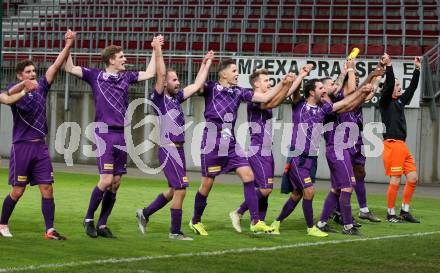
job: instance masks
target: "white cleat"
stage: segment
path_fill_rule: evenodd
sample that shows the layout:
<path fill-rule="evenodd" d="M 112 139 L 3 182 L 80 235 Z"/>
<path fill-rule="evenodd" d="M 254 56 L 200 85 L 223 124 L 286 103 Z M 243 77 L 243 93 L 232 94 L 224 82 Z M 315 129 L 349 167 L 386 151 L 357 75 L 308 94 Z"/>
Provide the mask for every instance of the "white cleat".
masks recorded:
<path fill-rule="evenodd" d="M 235 210 L 229 213 L 229 214 L 232 224 L 233 228 L 239 233 L 243 232 L 242 231 L 240 223 L 241 223 L 241 219 L 242 215 L 238 214 Z"/>
<path fill-rule="evenodd" d="M 143 210 L 142 209 L 138 209 L 136 212 L 136 216 L 138 223 L 139 230 L 140 230 L 142 234 L 145 234 L 146 228 L 147 222 L 148 224 L 148 219 L 145 218 L 143 214 Z"/>
<path fill-rule="evenodd" d="M 171 232 L 169 235 L 169 239 L 179 240 L 186 241 L 191 241 L 194 239 L 192 238 L 187 236 L 182 233 L 172 234 Z"/>
<path fill-rule="evenodd" d="M 10 233 L 9 227 L 8 229 L 8 225 L 0 225 L 0 234 L 2 237 L 6 237 L 10 238 L 14 236 Z"/>

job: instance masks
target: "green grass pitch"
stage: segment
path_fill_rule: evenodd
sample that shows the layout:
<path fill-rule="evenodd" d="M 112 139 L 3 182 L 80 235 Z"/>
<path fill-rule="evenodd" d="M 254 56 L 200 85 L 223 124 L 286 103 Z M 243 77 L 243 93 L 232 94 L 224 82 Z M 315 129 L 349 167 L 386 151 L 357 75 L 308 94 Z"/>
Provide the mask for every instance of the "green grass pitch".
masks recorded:
<path fill-rule="evenodd" d="M 43 240 L 44 223 L 41 213 L 40 194 L 37 187 L 29 187 L 15 209 L 10 221 L 10 228 L 15 238 L 0 238 L 0 272 L 109 272 L 299 272 L 440 272 L 440 199 L 419 198 L 416 193 L 412 206 L 414 214 L 421 219 L 422 224 L 392 224 L 385 222 L 375 224 L 361 221 L 363 237 L 349 237 L 339 234 L 333 234 L 323 239 L 308 237 L 300 204 L 291 216 L 281 224 L 281 236 L 267 235 L 254 235 L 249 233 L 249 216 L 245 215 L 242 225 L 244 232 L 240 235 L 234 231 L 230 223 L 228 213 L 239 205 L 243 198 L 241 183 L 235 185 L 217 184 L 211 193 L 203 219 L 210 236 L 202 237 L 191 234 L 187 224 L 192 215 L 194 196 L 200 181 L 192 181 L 184 204 L 183 231 L 194 237 L 195 241 L 176 241 L 168 239 L 170 217 L 168 206 L 151 216 L 147 236 L 140 235 L 135 217 L 135 210 L 145 206 L 167 187 L 166 182 L 142 179 L 124 178 L 118 194 L 117 202 L 107 224 L 119 238 L 115 240 L 101 238 L 91 239 L 84 234 L 82 223 L 91 192 L 97 181 L 98 175 L 56 173 L 54 188 L 56 207 L 56 228 L 69 239 L 62 242 Z M 269 200 L 269 209 L 267 219 L 269 223 L 275 218 L 287 197 L 275 190 Z M 386 209 L 385 192 L 382 196 L 368 195 L 369 207 L 383 219 Z M 7 184 L 7 169 L 0 169 L 0 202 L 11 188 Z M 315 220 L 319 217 L 325 192 L 318 192 L 314 202 Z M 423 232 L 421 236 L 389 237 L 393 235 L 411 235 Z M 357 202 L 353 201 L 353 212 L 358 212 Z M 340 243 L 343 240 L 354 240 L 361 240 Z"/>

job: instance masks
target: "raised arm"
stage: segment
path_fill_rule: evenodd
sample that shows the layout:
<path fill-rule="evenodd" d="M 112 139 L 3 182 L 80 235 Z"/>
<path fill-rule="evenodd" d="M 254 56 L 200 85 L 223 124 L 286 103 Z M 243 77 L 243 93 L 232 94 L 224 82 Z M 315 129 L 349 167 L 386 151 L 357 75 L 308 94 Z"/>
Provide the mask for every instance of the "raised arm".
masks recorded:
<path fill-rule="evenodd" d="M 312 64 L 307 64 L 303 66 L 299 74 L 295 80 L 294 81 L 291 87 L 286 95 L 286 97 L 288 97 L 292 96 L 293 92 L 299 89 L 304 78 L 308 76 L 310 72 L 314 69 L 314 65 Z"/>
<path fill-rule="evenodd" d="M 371 84 L 367 84 L 359 88 L 354 92 L 346 97 L 344 99 L 333 104 L 333 111 L 339 113 L 352 111 L 364 102 L 366 97 L 372 92 L 373 92 L 373 88 Z"/>
<path fill-rule="evenodd" d="M 272 99 L 282 88 L 284 84 L 283 81 L 280 81 L 275 87 L 271 89 L 267 92 L 266 93 L 254 92 L 254 94 L 252 98 L 252 102 L 262 103 L 266 103 Z"/>
<path fill-rule="evenodd" d="M 360 87 L 366 84 L 372 84 L 373 86 L 373 88 L 377 88 L 378 84 L 378 82 L 382 77 L 384 75 L 385 71 L 383 67 L 380 63 L 378 63 L 374 71 L 371 72 L 367 77 L 360 85 L 359 87 Z"/>
<path fill-rule="evenodd" d="M 395 78 L 392 66 L 390 57 L 386 54 L 382 57 L 383 62 L 386 66 L 386 73 L 385 71 L 386 78 L 382 92 L 381 99 L 380 97 L 379 104 L 383 106 L 387 105 L 391 102 L 392 98 L 392 96 L 395 84 Z"/>
<path fill-rule="evenodd" d="M 202 63 L 195 80 L 194 83 L 189 85 L 183 89 L 184 97 L 185 99 L 191 96 L 195 93 L 200 90 L 203 90 L 203 86 L 208 76 L 209 70 L 211 65 L 214 58 L 214 53 L 213 51 L 209 51 L 205 56 L 202 62 Z"/>
<path fill-rule="evenodd" d="M 155 61 L 156 67 L 155 72 L 156 70 L 156 79 L 155 90 L 160 94 L 162 94 L 164 87 L 166 75 L 166 69 L 162 53 L 161 45 L 162 45 L 159 38 L 155 38 L 152 43 L 153 48 L 155 56 Z"/>
<path fill-rule="evenodd" d="M 347 64 L 344 64 L 343 68 L 341 72 L 337 78 L 334 82 L 335 88 L 336 86 L 336 90 L 333 94 L 333 96 L 335 96 L 339 93 L 343 86 L 345 77 L 346 77 L 347 73 Z"/>
<path fill-rule="evenodd" d="M 268 102 L 261 105 L 261 109 L 271 109 L 276 107 L 280 105 L 284 100 L 292 95 L 296 91 L 298 101 L 300 97 L 299 94 L 299 89 L 301 84 L 304 79 L 310 72 L 313 68 L 313 64 L 308 64 L 303 66 L 298 76 L 295 77 L 295 75 L 291 73 L 287 74 L 288 78 L 286 79 L 288 82 L 292 79 L 292 82 L 284 85 L 280 91 Z"/>
<path fill-rule="evenodd" d="M 343 91 L 344 89 L 344 97 L 347 96 L 352 93 L 356 90 L 356 82 L 355 67 L 355 63 L 353 60 L 349 60 L 346 64 L 347 68 L 348 80 L 344 86 Z"/>
<path fill-rule="evenodd" d="M 80 66 L 75 66 L 73 62 L 73 60 L 71 55 L 70 53 L 67 59 L 66 63 L 64 67 L 64 70 L 68 73 L 80 78 L 84 77 L 83 76 L 82 69 Z"/>
<path fill-rule="evenodd" d="M 54 80 L 56 75 L 62 66 L 64 62 L 68 59 L 68 56 L 70 56 L 70 50 L 74 43 L 75 39 L 76 33 L 72 31 L 69 29 L 65 35 L 65 46 L 58 56 L 54 63 L 47 70 L 45 75 L 47 80 L 49 84 L 53 83 Z"/>
<path fill-rule="evenodd" d="M 408 105 L 411 101 L 417 88 L 419 80 L 420 73 L 421 61 L 420 57 L 415 57 L 414 61 L 415 67 L 411 81 L 409 86 L 401 96 L 400 99 L 404 104 L 404 105 Z"/>
<path fill-rule="evenodd" d="M 151 45 L 153 48 L 153 52 L 149 63 L 147 67 L 146 71 L 139 71 L 138 81 L 144 81 L 154 77 L 156 75 L 157 71 L 157 63 L 158 57 L 156 56 L 157 52 L 158 51 L 154 50 L 154 46 L 153 44 L 158 42 L 161 47 L 164 43 L 164 39 L 162 35 L 153 38 L 153 42 L 152 40 Z"/>
<path fill-rule="evenodd" d="M 382 64 L 379 62 L 376 67 L 374 71 L 369 74 L 367 78 L 360 86 L 362 86 L 366 84 L 371 84 L 373 88 L 373 92 L 370 93 L 365 99 L 365 101 L 368 101 L 372 99 L 376 93 L 378 89 L 380 81 L 381 80 L 383 76 L 385 71 Z"/>
<path fill-rule="evenodd" d="M 289 74 L 284 75 L 281 81 L 283 82 L 281 89 L 271 100 L 266 103 L 261 103 L 260 106 L 261 109 L 270 109 L 274 108 L 278 106 L 286 99 L 287 95 L 287 94 L 291 88 L 296 78 L 295 74 L 291 73 L 287 73 Z"/>

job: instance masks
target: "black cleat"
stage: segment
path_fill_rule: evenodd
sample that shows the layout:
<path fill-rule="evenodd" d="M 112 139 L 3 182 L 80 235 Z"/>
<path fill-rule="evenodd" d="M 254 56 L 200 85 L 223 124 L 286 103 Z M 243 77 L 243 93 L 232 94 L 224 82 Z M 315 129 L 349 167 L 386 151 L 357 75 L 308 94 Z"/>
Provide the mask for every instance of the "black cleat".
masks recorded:
<path fill-rule="evenodd" d="M 84 224 L 85 231 L 88 236 L 92 238 L 97 238 L 98 236 L 97 232 L 95 228 L 93 220 L 88 222 L 84 221 L 83 226 Z"/>
<path fill-rule="evenodd" d="M 335 223 L 340 224 L 338 225 L 343 225 L 342 215 L 338 212 L 335 211 L 331 217 Z"/>
<path fill-rule="evenodd" d="M 355 227 L 353 226 L 352 228 L 348 229 L 343 228 L 342 230 L 342 234 L 354 236 L 360 236 L 361 234 L 359 230 Z"/>
<path fill-rule="evenodd" d="M 403 223 L 402 219 L 401 218 L 401 217 L 395 215 L 387 214 L 387 221 L 391 223 Z"/>
<path fill-rule="evenodd" d="M 326 233 L 337 233 L 337 230 L 334 229 L 327 224 L 326 224 L 322 227 L 318 227 L 320 226 L 316 225 L 317 228 Z"/>
<path fill-rule="evenodd" d="M 53 229 L 53 230 L 46 232 L 44 237 L 45 237 L 46 240 L 66 240 L 66 237 L 61 235 L 57 231 Z"/>
<path fill-rule="evenodd" d="M 336 223 L 340 225 L 344 225 L 344 222 L 342 216 L 339 212 L 335 212 L 332 217 L 333 221 Z M 355 220 L 352 216 L 352 223 L 354 227 L 358 228 L 362 227 L 362 224 L 359 223 L 355 221 Z"/>
<path fill-rule="evenodd" d="M 105 227 L 101 228 L 97 228 L 97 235 L 105 238 L 109 238 L 116 239 L 116 236 L 113 235 L 111 231 L 108 227 Z"/>
<path fill-rule="evenodd" d="M 363 225 L 358 222 L 353 218 L 352 219 L 352 223 L 355 228 L 358 228 L 363 227 L 361 226 Z"/>
<path fill-rule="evenodd" d="M 405 221 L 412 223 L 420 223 L 420 221 L 414 217 L 408 212 L 406 212 L 402 210 L 400 212 L 400 218 Z"/>
<path fill-rule="evenodd" d="M 371 222 L 380 222 L 382 221 L 371 212 L 369 212 L 365 213 L 360 211 L 358 216 L 360 217 L 358 218 L 365 220 L 369 220 Z"/>

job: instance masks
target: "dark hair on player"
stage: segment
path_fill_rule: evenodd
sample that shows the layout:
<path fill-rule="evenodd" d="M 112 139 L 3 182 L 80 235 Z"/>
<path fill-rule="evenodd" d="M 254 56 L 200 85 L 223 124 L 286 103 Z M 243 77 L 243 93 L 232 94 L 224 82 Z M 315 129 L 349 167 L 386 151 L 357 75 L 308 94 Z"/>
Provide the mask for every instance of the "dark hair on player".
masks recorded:
<path fill-rule="evenodd" d="M 260 75 L 268 75 L 269 73 L 267 69 L 257 69 L 259 70 L 255 70 L 249 77 L 249 81 L 252 87 L 255 88 L 255 83 L 256 82 Z"/>
<path fill-rule="evenodd" d="M 333 79 L 330 77 L 325 77 L 318 80 L 324 84 L 326 81 L 331 80 Z"/>
<path fill-rule="evenodd" d="M 218 71 L 219 73 L 225 69 L 227 69 L 230 65 L 235 64 L 236 64 L 236 60 L 234 59 L 226 59 L 222 61 L 221 61 L 219 65 Z"/>
<path fill-rule="evenodd" d="M 165 75 L 168 76 L 169 73 L 173 72 L 177 74 L 177 71 L 173 68 L 167 68 L 166 71 Z"/>
<path fill-rule="evenodd" d="M 110 59 L 114 59 L 116 54 L 122 51 L 122 47 L 114 45 L 110 45 L 102 50 L 101 54 L 103 62 L 108 66 L 110 63 Z"/>
<path fill-rule="evenodd" d="M 315 90 L 316 86 L 316 83 L 322 82 L 318 79 L 316 78 L 314 79 L 308 80 L 304 85 L 303 90 L 305 99 L 306 97 L 307 99 L 310 95 L 310 92 Z"/>
<path fill-rule="evenodd" d="M 23 60 L 18 63 L 17 64 L 15 69 L 17 74 L 22 73 L 26 67 L 31 65 L 35 67 L 34 68 L 36 67 L 33 61 L 32 61 L 28 59 L 27 60 Z"/>

